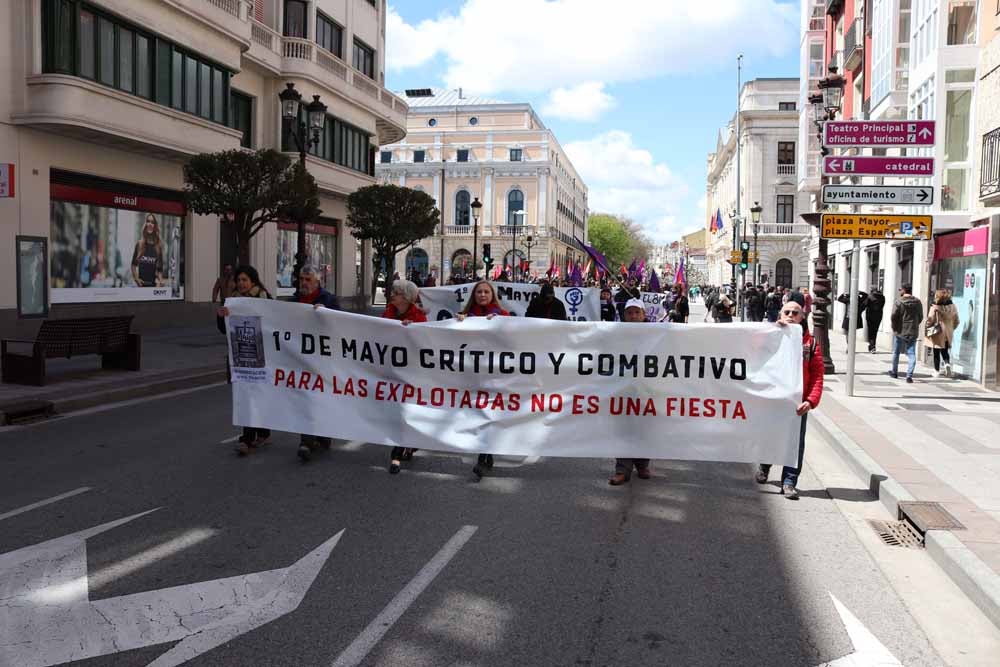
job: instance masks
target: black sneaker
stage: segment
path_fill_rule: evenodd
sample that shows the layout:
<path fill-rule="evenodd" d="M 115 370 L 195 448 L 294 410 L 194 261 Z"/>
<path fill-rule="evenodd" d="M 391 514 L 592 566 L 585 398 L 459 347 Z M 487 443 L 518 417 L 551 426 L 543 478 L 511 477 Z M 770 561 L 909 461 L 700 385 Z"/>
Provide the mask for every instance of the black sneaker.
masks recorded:
<path fill-rule="evenodd" d="M 888 371 L 887 373 L 889 377 L 890 377 L 894 379 L 898 379 L 898 372 Z"/>
<path fill-rule="evenodd" d="M 909 383 L 913 383 L 914 381 L 911 375 L 906 377 L 906 382 Z"/>

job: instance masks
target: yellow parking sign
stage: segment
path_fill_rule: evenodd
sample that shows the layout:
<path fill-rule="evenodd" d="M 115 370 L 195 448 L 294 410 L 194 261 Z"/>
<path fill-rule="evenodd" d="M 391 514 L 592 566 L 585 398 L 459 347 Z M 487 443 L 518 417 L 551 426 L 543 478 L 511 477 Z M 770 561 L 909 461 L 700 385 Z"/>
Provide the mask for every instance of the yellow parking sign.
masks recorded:
<path fill-rule="evenodd" d="M 861 240 L 881 239 L 898 240 L 928 240 L 932 237 L 933 215 L 881 214 L 849 214 L 832 213 L 821 215 L 821 237 L 828 239 Z"/>

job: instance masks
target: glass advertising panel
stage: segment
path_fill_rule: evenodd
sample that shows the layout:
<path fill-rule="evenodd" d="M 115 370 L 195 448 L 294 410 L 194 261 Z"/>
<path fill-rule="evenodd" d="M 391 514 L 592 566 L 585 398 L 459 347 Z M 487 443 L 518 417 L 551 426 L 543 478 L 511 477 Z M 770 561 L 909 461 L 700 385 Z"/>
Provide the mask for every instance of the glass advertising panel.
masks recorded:
<path fill-rule="evenodd" d="M 935 246 L 932 285 L 934 289 L 949 289 L 952 294 L 952 301 L 958 310 L 959 322 L 952 341 L 951 356 L 954 371 L 977 381 L 982 379 L 982 353 L 985 333 L 984 320 L 987 287 L 986 283 L 988 236 L 988 227 L 981 227 L 973 230 L 940 236 L 935 239 Z"/>
<path fill-rule="evenodd" d="M 321 286 L 331 292 L 336 293 L 336 286 L 334 269 L 337 255 L 337 228 L 335 224 L 326 223 L 306 224 L 306 248 L 307 258 L 306 263 L 317 268 Z M 296 223 L 279 223 L 277 243 L 277 296 L 294 296 L 292 280 L 298 236 Z"/>
<path fill-rule="evenodd" d="M 50 273 L 52 303 L 68 303 L 165 300 L 183 299 L 183 204 L 53 184 L 50 211 L 51 262 Z"/>

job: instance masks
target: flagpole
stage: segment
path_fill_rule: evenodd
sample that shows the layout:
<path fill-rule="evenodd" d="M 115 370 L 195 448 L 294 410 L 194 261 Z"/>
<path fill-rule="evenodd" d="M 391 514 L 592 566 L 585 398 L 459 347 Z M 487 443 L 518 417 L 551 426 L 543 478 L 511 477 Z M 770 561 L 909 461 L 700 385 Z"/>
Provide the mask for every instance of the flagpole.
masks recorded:
<path fill-rule="evenodd" d="M 732 242 L 732 249 L 734 253 L 737 249 L 737 232 L 741 210 L 741 139 L 741 99 L 742 77 L 742 64 L 743 54 L 739 54 L 737 59 L 738 63 L 737 112 L 736 117 L 736 202 L 735 207 L 737 219 L 733 221 Z M 738 293 L 736 289 L 736 264 L 731 264 L 731 288 L 733 292 L 733 297 L 738 300 Z"/>

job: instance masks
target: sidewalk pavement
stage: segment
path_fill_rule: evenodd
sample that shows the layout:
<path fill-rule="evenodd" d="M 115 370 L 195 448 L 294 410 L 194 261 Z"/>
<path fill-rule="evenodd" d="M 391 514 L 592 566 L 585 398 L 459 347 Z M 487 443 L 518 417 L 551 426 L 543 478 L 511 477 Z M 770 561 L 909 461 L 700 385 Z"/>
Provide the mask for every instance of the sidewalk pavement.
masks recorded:
<path fill-rule="evenodd" d="M 15 384 L 0 384 L 0 425 L 7 423 L 8 412 L 12 417 L 24 403 L 42 401 L 51 403 L 51 409 L 59 414 L 87 407 L 167 392 L 226 380 L 226 341 L 213 322 L 210 327 L 169 329 L 142 336 L 142 370 L 136 371 L 102 370 L 100 356 L 88 355 L 70 359 L 49 359 L 46 364 L 47 384 L 40 387 Z"/>
<path fill-rule="evenodd" d="M 983 612 L 1000 628 L 1000 437 L 1000 394 L 987 391 L 973 381 L 933 376 L 933 368 L 918 362 L 913 384 L 905 383 L 906 355 L 900 358 L 900 380 L 886 375 L 891 367 L 890 337 L 882 335 L 878 354 L 867 353 L 867 344 L 859 338 L 853 398 L 846 395 L 847 348 L 844 336 L 836 329 L 830 335 L 836 374 L 825 376 L 824 397 L 810 424 L 839 451 L 861 477 L 870 481 L 871 489 L 895 517 L 902 501 L 935 501 L 963 525 L 964 529 L 926 531 L 926 550 Z"/>

